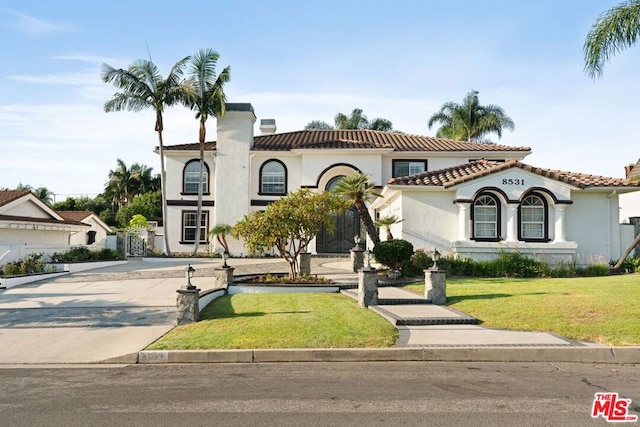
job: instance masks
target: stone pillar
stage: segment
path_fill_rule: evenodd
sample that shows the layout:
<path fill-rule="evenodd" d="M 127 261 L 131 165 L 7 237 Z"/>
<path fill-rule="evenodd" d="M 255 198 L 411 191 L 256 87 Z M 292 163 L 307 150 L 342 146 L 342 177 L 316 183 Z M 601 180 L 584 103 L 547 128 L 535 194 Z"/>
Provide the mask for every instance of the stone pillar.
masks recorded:
<path fill-rule="evenodd" d="M 555 212 L 554 242 L 566 242 L 565 229 L 565 209 L 566 205 L 560 204 L 556 204 L 554 208 Z"/>
<path fill-rule="evenodd" d="M 507 204 L 507 218 L 506 225 L 507 223 L 506 242 L 514 242 L 518 241 L 518 237 L 517 233 L 518 227 L 518 214 L 517 216 L 518 209 L 518 205 L 514 204 Z M 497 230 L 499 236 L 500 234 L 500 230 Z M 499 205 L 497 209 L 500 209 Z"/>
<path fill-rule="evenodd" d="M 220 288 L 228 288 L 228 286 L 233 284 L 234 280 L 234 268 L 229 266 L 225 267 L 219 267 L 214 269 L 215 287 Z"/>
<path fill-rule="evenodd" d="M 469 204 L 464 202 L 457 202 L 458 212 L 458 240 L 463 241 L 469 241 L 469 227 L 470 219 Z"/>
<path fill-rule="evenodd" d="M 301 276 L 302 275 L 307 275 L 307 276 L 311 274 L 311 254 L 309 253 L 300 253 L 298 256 L 298 262 Z"/>
<path fill-rule="evenodd" d="M 438 305 L 442 305 L 446 304 L 446 274 L 444 270 L 438 270 L 428 269 L 424 270 L 425 276 L 425 298 L 433 304 Z"/>
<path fill-rule="evenodd" d="M 351 249 L 351 258 L 352 270 L 354 273 L 358 273 L 360 269 L 364 268 L 364 250 L 358 246 L 354 247 L 356 248 Z"/>
<path fill-rule="evenodd" d="M 177 299 L 177 325 L 179 326 L 199 321 L 199 293 L 200 289 L 194 288 L 196 289 L 177 289 L 178 296 Z"/>
<path fill-rule="evenodd" d="M 358 283 L 358 303 L 360 306 L 367 307 L 371 305 L 378 305 L 378 289 L 377 270 L 374 268 L 361 268 L 358 273 L 359 282 Z"/>

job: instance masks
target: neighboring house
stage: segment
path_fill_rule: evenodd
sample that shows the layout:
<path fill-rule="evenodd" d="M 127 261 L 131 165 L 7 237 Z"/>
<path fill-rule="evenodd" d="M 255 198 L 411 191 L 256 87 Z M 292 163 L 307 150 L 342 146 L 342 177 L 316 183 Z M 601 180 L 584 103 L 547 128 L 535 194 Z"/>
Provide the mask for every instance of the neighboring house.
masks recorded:
<path fill-rule="evenodd" d="M 94 212 L 88 211 L 56 211 L 59 215 L 66 219 L 80 222 L 91 227 L 85 234 L 78 233 L 71 236 L 70 243 L 72 245 L 85 245 L 93 249 L 99 249 L 106 248 L 107 237 L 108 233 L 112 231 L 111 227 L 102 221 Z"/>
<path fill-rule="evenodd" d="M 47 254 L 68 250 L 73 236 L 77 234 L 84 236 L 91 226 L 76 220 L 63 218 L 62 216 L 40 200 L 28 190 L 0 191 L 0 265 L 20 259 L 32 253 L 43 253 Z"/>
<path fill-rule="evenodd" d="M 369 174 L 384 196 L 371 205 L 372 215 L 395 214 L 405 220 L 393 227 L 393 236 L 410 241 L 415 247 L 479 258 L 494 256 L 500 250 L 518 250 L 556 260 L 612 259 L 620 255 L 622 245 L 630 240 L 618 223 L 618 194 L 639 190 L 639 184 L 627 180 L 546 170 L 529 166 L 519 162 L 532 152 L 530 148 L 468 142 L 390 132 L 366 130 L 311 130 L 276 134 L 275 120 L 262 120 L 260 127 L 262 135 L 254 136 L 255 115 L 251 104 L 228 104 L 225 117 L 217 121 L 217 141 L 205 143 L 205 167 L 201 249 L 214 242 L 207 233 L 216 224 L 234 224 L 248 213 L 265 208 L 269 203 L 300 188 L 324 191 L 331 188 L 341 177 L 358 172 Z M 165 146 L 168 233 L 172 252 L 192 251 L 197 228 L 196 220 L 199 162 L 199 143 Z M 354 245 L 354 236 L 364 236 L 357 213 L 351 209 L 337 218 L 334 232 L 323 229 L 311 244 L 310 251 L 317 253 L 347 253 Z M 230 240 L 233 255 L 247 255 L 241 242 Z"/>

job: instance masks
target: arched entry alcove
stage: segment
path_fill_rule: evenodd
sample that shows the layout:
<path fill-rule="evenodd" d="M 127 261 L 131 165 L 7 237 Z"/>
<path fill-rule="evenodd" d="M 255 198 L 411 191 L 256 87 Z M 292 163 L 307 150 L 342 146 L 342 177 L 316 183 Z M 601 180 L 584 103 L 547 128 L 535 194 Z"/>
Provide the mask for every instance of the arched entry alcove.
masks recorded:
<path fill-rule="evenodd" d="M 364 229 L 361 226 L 360 218 L 354 206 L 340 214 L 333 214 L 334 227 L 331 231 L 323 225 L 316 239 L 316 253 L 348 253 L 355 245 L 355 236 L 359 236 L 363 246 L 366 241 Z M 325 191 L 329 191 L 334 188 L 338 181 L 346 175 L 336 175 L 328 180 L 324 188 Z"/>

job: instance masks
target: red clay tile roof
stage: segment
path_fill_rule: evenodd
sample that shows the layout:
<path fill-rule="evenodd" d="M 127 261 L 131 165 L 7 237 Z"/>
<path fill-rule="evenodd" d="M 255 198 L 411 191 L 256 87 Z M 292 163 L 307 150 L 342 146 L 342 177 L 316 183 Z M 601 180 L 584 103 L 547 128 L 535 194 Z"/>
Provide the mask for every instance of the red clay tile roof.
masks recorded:
<path fill-rule="evenodd" d="M 80 211 L 67 210 L 63 211 L 55 211 L 66 220 L 71 220 L 75 221 L 80 222 L 84 219 L 94 214 L 93 212 L 89 211 Z"/>
<path fill-rule="evenodd" d="M 513 151 L 528 152 L 532 150 L 528 147 L 520 147 L 451 140 L 426 136 L 413 135 L 395 132 L 389 132 L 369 130 L 346 130 L 334 129 L 332 130 L 309 130 L 258 136 L 254 137 L 254 150 L 261 151 L 288 151 L 294 149 L 390 149 L 396 151 L 436 151 L 445 152 L 468 151 Z M 200 145 L 196 144 L 183 144 L 164 147 L 167 150 L 198 150 Z M 215 150 L 215 142 L 206 142 L 204 150 Z"/>
<path fill-rule="evenodd" d="M 0 190 L 0 207 L 29 194 L 31 192 L 28 190 Z"/>
<path fill-rule="evenodd" d="M 524 164 L 516 160 L 511 160 L 504 162 L 498 162 L 482 160 L 462 165 L 405 177 L 394 178 L 388 181 L 388 185 L 440 186 L 446 188 L 501 171 L 516 167 L 532 173 L 580 188 L 609 187 L 640 187 L 640 182 L 627 179 L 606 177 L 595 175 L 577 173 L 539 168 Z"/>

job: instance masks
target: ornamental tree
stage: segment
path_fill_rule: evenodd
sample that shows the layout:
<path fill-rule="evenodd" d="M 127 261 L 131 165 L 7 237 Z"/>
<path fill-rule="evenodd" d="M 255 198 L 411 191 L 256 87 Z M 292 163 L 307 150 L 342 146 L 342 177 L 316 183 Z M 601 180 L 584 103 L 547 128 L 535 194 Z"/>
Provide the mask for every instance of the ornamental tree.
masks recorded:
<path fill-rule="evenodd" d="M 235 238 L 242 238 L 247 249 L 253 253 L 263 254 L 268 251 L 274 250 L 289 263 L 289 278 L 294 279 L 300 275 L 300 267 L 298 261 L 298 254 L 306 253 L 309 242 L 318 234 L 323 224 L 330 229 L 334 226 L 333 221 L 333 214 L 342 211 L 347 208 L 346 204 L 343 199 L 330 192 L 316 193 L 306 189 L 301 189 L 278 200 L 269 205 L 265 211 L 257 211 L 247 215 L 233 227 L 232 233 Z"/>

